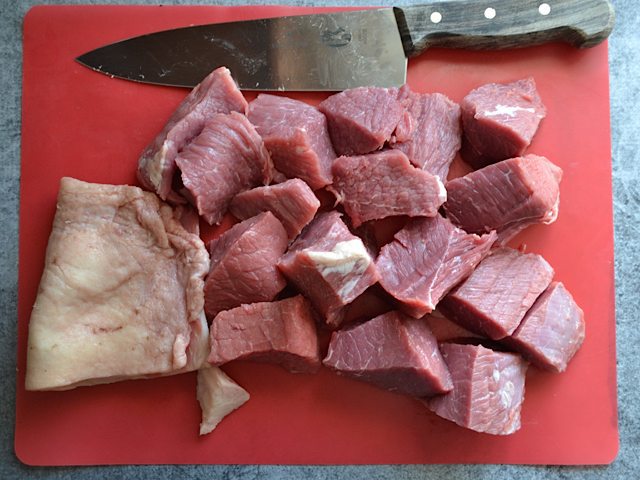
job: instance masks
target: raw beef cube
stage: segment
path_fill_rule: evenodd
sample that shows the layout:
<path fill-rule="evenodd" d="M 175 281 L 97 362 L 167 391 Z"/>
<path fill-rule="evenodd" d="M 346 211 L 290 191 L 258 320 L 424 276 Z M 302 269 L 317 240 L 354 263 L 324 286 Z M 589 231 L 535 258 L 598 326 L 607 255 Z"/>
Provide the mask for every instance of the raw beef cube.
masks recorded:
<path fill-rule="evenodd" d="M 525 375 L 528 364 L 518 354 L 498 352 L 480 346 L 445 343 L 440 345 L 440 349 L 452 377 L 454 389 L 449 393 L 428 400 L 428 407 L 439 416 L 452 421 L 461 426 L 475 431 L 498 435 L 507 435 L 516 432 L 520 427 L 520 415 L 525 389 Z"/>
<path fill-rule="evenodd" d="M 176 109 L 163 129 L 141 155 L 138 166 L 138 179 L 145 188 L 155 192 L 164 200 L 180 203 L 185 203 L 181 196 L 171 189 L 175 170 L 175 159 L 178 153 L 194 138 L 199 135 L 208 119 L 215 113 L 246 112 L 248 104 L 232 78 L 228 68 L 220 67 L 207 76 L 199 85 L 195 87 Z"/>
<path fill-rule="evenodd" d="M 239 193 L 232 201 L 229 210 L 237 219 L 246 219 L 265 211 L 270 211 L 278 218 L 286 230 L 289 240 L 293 240 L 314 217 L 321 203 L 307 184 L 299 179 L 291 179 L 280 184 L 255 188 L 251 190 Z"/>
<path fill-rule="evenodd" d="M 465 329 L 447 318 L 437 309 L 421 319 L 423 320 L 430 329 L 438 342 L 451 342 L 471 339 L 482 338 L 482 337 Z"/>
<path fill-rule="evenodd" d="M 481 236 L 466 233 L 438 214 L 436 217 L 413 219 L 394 236 L 394 240 L 382 248 L 376 263 L 382 287 L 400 302 L 400 308 L 413 317 L 419 318 L 432 311 L 444 295 L 452 288 L 471 273 L 475 267 L 488 253 L 496 237 L 494 232 Z"/>
<path fill-rule="evenodd" d="M 248 304 L 226 311 L 221 312 L 212 320 L 210 337 L 211 351 L 207 361 L 214 365 L 220 365 L 236 359 L 245 359 L 278 364 L 294 373 L 316 372 L 320 366 L 319 349 L 315 323 L 310 305 L 301 295 L 279 301 Z"/>
<path fill-rule="evenodd" d="M 200 435 L 204 435 L 209 433 L 215 429 L 222 419 L 248 401 L 250 397 L 248 392 L 236 383 L 219 368 L 205 364 L 198 372 L 197 377 L 197 398 L 202 411 L 202 420 L 200 426 Z"/>
<path fill-rule="evenodd" d="M 336 157 L 329 135 L 326 117 L 314 107 L 298 100 L 261 93 L 249 106 L 248 117 L 264 140 L 266 146 L 272 157 L 276 170 L 290 178 L 300 178 L 309 184 L 312 189 L 319 189 L 331 183 L 331 164 Z"/>
<path fill-rule="evenodd" d="M 336 194 L 338 201 L 343 204 L 346 212 L 352 220 L 355 229 L 365 221 L 399 215 L 432 217 L 438 214 L 438 209 L 446 199 L 446 190 L 439 178 L 425 171 L 413 167 L 405 155 L 398 151 L 389 150 L 361 156 L 342 156 L 335 161 L 332 168 L 334 183 L 331 188 Z"/>
<path fill-rule="evenodd" d="M 564 371 L 570 361 L 582 344 L 585 334 L 584 314 L 561 282 L 553 282 L 549 287 L 536 301 L 512 336 L 508 339 L 508 345 L 514 348 L 535 365 L 541 368 L 559 373 Z"/>
<path fill-rule="evenodd" d="M 229 114 L 216 114 L 211 117 L 200 134 L 178 154 L 175 161 L 180 170 L 183 184 L 188 192 L 187 197 L 197 208 L 199 213 L 210 224 L 219 224 L 226 212 L 231 201 L 236 194 L 262 184 L 270 183 L 273 168 L 270 157 L 261 138 L 244 115 L 233 112 Z"/>
<path fill-rule="evenodd" d="M 68 389 L 80 386 L 179 373 L 198 369 L 206 357 L 208 332 L 204 311 L 203 285 L 210 259 L 199 236 L 188 233 L 171 207 L 161 202 L 156 195 L 135 187 L 91 184 L 70 178 L 62 178 L 55 217 L 47 249 L 44 270 L 30 320 L 27 359 L 26 386 L 28 390 Z"/>
<path fill-rule="evenodd" d="M 181 224 L 186 231 L 195 235 L 199 236 L 200 232 L 199 217 L 197 213 L 190 205 L 186 204 L 175 205 L 175 213 Z"/>
<path fill-rule="evenodd" d="M 461 102 L 463 131 L 462 155 L 464 160 L 475 168 L 481 168 L 497 161 L 520 156 L 529 145 L 538 128 L 540 122 L 546 115 L 546 110 L 538 94 L 534 80 L 529 78 L 506 84 L 486 84 L 470 92 Z"/>
<path fill-rule="evenodd" d="M 472 331 L 495 340 L 501 339 L 513 333 L 520 323 L 528 310 L 551 282 L 555 272 L 542 256 L 535 254 L 524 254 L 511 248 L 499 248 L 481 262 L 466 280 L 449 293 L 439 304 L 439 308 L 446 317 Z"/>
<path fill-rule="evenodd" d="M 286 250 L 288 243 L 286 233 L 281 223 L 269 212 L 265 212 L 235 225 L 210 243 L 211 268 L 205 282 L 205 311 L 208 318 L 213 318 L 218 312 L 239 306 L 245 303 L 271 301 L 286 286 L 286 281 L 276 266 L 280 258 Z"/>
<path fill-rule="evenodd" d="M 553 223 L 557 218 L 559 206 L 559 184 L 562 177 L 562 170 L 544 157 L 532 155 L 502 161 L 450 181 L 446 185 L 448 198 L 444 206 L 448 218 L 456 225 L 471 233 L 483 233 L 493 230 L 497 230 L 500 244 L 504 244 L 523 229 L 530 225 L 539 223 L 548 224 Z"/>
<path fill-rule="evenodd" d="M 322 363 L 341 374 L 370 383 L 385 389 L 419 397 L 430 396 L 451 391 L 453 387 L 449 373 L 438 348 L 437 341 L 426 324 L 422 320 L 414 319 L 398 312 L 393 311 L 379 316 L 362 324 L 332 333 L 331 339 L 327 356 Z"/>
<path fill-rule="evenodd" d="M 342 220 L 338 212 L 333 211 L 318 215 L 305 229 L 283 257 L 278 265 L 282 272 L 313 305 L 323 316 L 328 326 L 335 328 L 342 322 L 344 314 L 343 307 L 351 302 L 369 287 L 377 282 L 378 276 L 373 259 L 361 240 L 350 232 Z"/>
<path fill-rule="evenodd" d="M 444 95 L 438 93 L 428 94 L 420 94 L 412 91 L 406 84 L 399 90 L 399 98 L 413 119 L 413 132 L 406 138 L 397 137 L 397 143 L 393 144 L 392 148 L 400 150 L 405 153 L 411 162 L 418 167 L 430 173 L 439 177 L 442 182 L 446 181 L 450 165 L 461 146 L 460 106 Z"/>
<path fill-rule="evenodd" d="M 390 89 L 374 87 L 361 87 L 343 91 L 329 97 L 318 106 L 319 110 L 325 114 L 328 120 L 329 130 L 334 149 L 340 155 L 366 154 L 382 148 L 385 143 L 390 140 L 393 133 L 401 122 L 406 122 L 405 110 L 397 96 L 397 89 Z"/>

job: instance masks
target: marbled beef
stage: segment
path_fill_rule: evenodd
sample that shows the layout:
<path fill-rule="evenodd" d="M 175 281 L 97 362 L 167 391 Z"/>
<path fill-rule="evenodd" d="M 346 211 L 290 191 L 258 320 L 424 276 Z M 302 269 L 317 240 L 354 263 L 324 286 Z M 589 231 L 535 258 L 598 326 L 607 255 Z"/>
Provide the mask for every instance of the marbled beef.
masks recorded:
<path fill-rule="evenodd" d="M 404 136 L 408 136 L 407 127 L 407 112 L 397 97 L 397 89 L 390 89 L 374 87 L 359 87 L 334 94 L 319 104 L 319 110 L 325 114 L 328 121 L 329 131 L 335 151 L 340 155 L 366 154 L 381 149 L 385 143 L 391 139 L 393 133 L 401 122 L 405 122 L 402 129 Z"/>
<path fill-rule="evenodd" d="M 286 250 L 288 242 L 284 227 L 271 212 L 265 212 L 235 225 L 210 243 L 211 267 L 205 283 L 205 310 L 208 318 L 213 318 L 218 312 L 236 307 L 246 303 L 270 301 L 285 287 L 286 281 L 277 268 L 277 263 Z"/>
<path fill-rule="evenodd" d="M 300 179 L 291 179 L 279 184 L 254 188 L 254 189 L 242 192 L 235 196 L 230 205 L 229 210 L 238 219 L 246 219 L 265 211 L 271 211 L 283 225 L 290 240 L 293 240 L 314 217 L 320 206 L 320 202 L 308 185 Z"/>
<path fill-rule="evenodd" d="M 585 336 L 584 314 L 561 282 L 553 282 L 549 287 L 535 302 L 511 337 L 505 340 L 508 345 L 518 351 L 533 364 L 541 368 L 555 372 L 563 372 L 582 344 Z"/>
<path fill-rule="evenodd" d="M 463 427 L 480 432 L 498 435 L 512 434 L 521 427 L 520 415 L 525 389 L 525 375 L 528 364 L 517 354 L 492 351 L 481 346 L 444 343 L 440 348 L 451 375 L 454 387 L 450 393 L 432 398 L 428 402 L 428 407 L 438 415 L 454 422 Z"/>
<path fill-rule="evenodd" d="M 494 232 L 481 236 L 466 233 L 438 214 L 432 218 L 421 218 L 413 219 L 401 230 L 396 234 L 393 241 L 382 248 L 376 263 L 382 287 L 400 302 L 399 307 L 413 317 L 419 318 L 433 310 L 443 296 L 458 283 L 470 274 L 475 267 L 488 253 L 496 237 Z"/>
<path fill-rule="evenodd" d="M 446 182 L 450 165 L 461 146 L 461 139 L 462 133 L 460 115 L 460 106 L 444 95 L 438 93 L 428 94 L 421 94 L 412 91 L 406 84 L 399 91 L 398 97 L 413 119 L 412 131 L 408 138 L 396 138 L 397 142 L 392 144 L 392 148 L 397 149 L 405 153 L 411 162 L 418 167 L 430 173 L 439 177 L 441 181 Z"/>
<path fill-rule="evenodd" d="M 210 117 L 200 134 L 187 145 L 178 155 L 175 161 L 181 172 L 182 181 L 187 192 L 183 192 L 197 208 L 200 215 L 210 224 L 219 224 L 226 212 L 233 197 L 241 192 L 262 184 L 268 184 L 272 177 L 273 168 L 270 157 L 261 138 L 244 115 L 233 112 L 229 114 L 216 114 Z"/>
<path fill-rule="evenodd" d="M 454 289 L 439 303 L 438 307 L 446 317 L 467 329 L 495 340 L 503 339 L 514 332 L 531 306 L 552 281 L 554 270 L 539 254 L 525 254 L 510 248 L 500 248 L 495 250 L 481 262 L 468 278 Z"/>
<path fill-rule="evenodd" d="M 163 129 L 141 155 L 138 166 L 138 179 L 145 188 L 155 192 L 164 200 L 183 204 L 184 200 L 179 193 L 173 191 L 172 186 L 173 179 L 176 168 L 175 159 L 178 153 L 194 138 L 199 135 L 208 119 L 215 113 L 246 112 L 248 104 L 232 78 L 228 68 L 220 67 L 207 76 L 199 85 L 195 87 L 176 109 Z"/>
<path fill-rule="evenodd" d="M 300 292 L 309 298 L 316 310 L 322 314 L 328 326 L 335 328 L 343 321 L 343 307 L 351 302 L 369 287 L 377 282 L 378 276 L 373 259 L 360 238 L 352 234 L 341 219 L 340 213 L 334 211 L 318 215 L 303 231 L 279 262 L 278 267 Z"/>
<path fill-rule="evenodd" d="M 529 145 L 538 128 L 540 122 L 546 115 L 546 110 L 538 94 L 534 80 L 528 78 L 511 83 L 505 84 L 490 83 L 479 87 L 470 92 L 461 102 L 463 130 L 464 134 L 461 154 L 464 160 L 475 168 L 481 168 L 492 163 L 521 155 Z"/>
<path fill-rule="evenodd" d="M 412 166 L 406 156 L 400 151 L 388 150 L 361 156 L 342 156 L 335 161 L 332 168 L 334 183 L 331 188 L 336 194 L 338 201 L 342 203 L 353 224 L 356 228 L 364 222 L 396 215 L 406 215 L 411 217 L 422 216 L 432 217 L 438 214 L 438 209 L 446 199 L 446 190 L 438 177 Z"/>
<path fill-rule="evenodd" d="M 549 224 L 556 220 L 559 207 L 559 184 L 562 177 L 562 170 L 544 157 L 533 155 L 525 156 L 502 161 L 450 181 L 446 185 L 448 198 L 444 206 L 447 216 L 453 223 L 468 232 L 480 234 L 494 230 L 498 231 L 498 244 L 504 244 L 527 226 L 540 223 Z"/>
<path fill-rule="evenodd" d="M 318 189 L 331 183 L 331 163 L 336 157 L 329 135 L 325 116 L 314 107 L 298 100 L 267 94 L 261 94 L 249 105 L 248 118 L 262 137 L 274 163 L 276 170 L 289 178 L 301 178 L 313 189 Z"/>
<path fill-rule="evenodd" d="M 295 373 L 316 372 L 320 366 L 319 349 L 315 323 L 310 305 L 301 295 L 280 301 L 246 304 L 233 309 L 221 312 L 213 319 L 210 330 L 211 350 L 207 361 L 214 365 L 220 365 L 236 359 L 244 359 L 278 364 Z"/>
<path fill-rule="evenodd" d="M 373 384 L 385 389 L 419 397 L 429 396 L 445 393 L 453 389 L 453 385 L 448 370 L 439 351 L 437 341 L 427 325 L 421 319 L 414 319 L 396 311 L 392 311 L 379 316 L 362 324 L 335 332 L 332 335 L 327 356 L 323 361 L 325 365 L 344 375 Z"/>

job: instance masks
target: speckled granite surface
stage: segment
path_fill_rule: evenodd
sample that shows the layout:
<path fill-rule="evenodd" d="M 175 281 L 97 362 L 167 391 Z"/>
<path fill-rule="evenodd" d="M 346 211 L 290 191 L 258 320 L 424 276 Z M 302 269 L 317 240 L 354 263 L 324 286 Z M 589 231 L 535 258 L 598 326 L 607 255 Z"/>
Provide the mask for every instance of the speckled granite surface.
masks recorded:
<path fill-rule="evenodd" d="M 139 3 L 160 3 L 141 1 L 51 1 L 43 2 L 0 0 L 0 81 L 2 94 L 0 104 L 0 139 L 2 144 L 0 186 L 3 196 L 0 212 L 2 224 L 0 262 L 0 478 L 130 479 L 147 478 L 274 478 L 319 480 L 332 478 L 395 479 L 449 478 L 464 479 L 517 477 L 527 479 L 556 478 L 640 478 L 640 401 L 637 390 L 640 379 L 640 364 L 637 360 L 637 346 L 640 342 L 637 318 L 640 307 L 640 255 L 638 245 L 640 214 L 640 116 L 636 113 L 640 92 L 640 3 L 635 0 L 612 0 L 617 12 L 617 21 L 610 42 L 610 62 L 613 174 L 616 257 L 616 291 L 620 453 L 612 465 L 601 467 L 548 467 L 484 465 L 339 467 L 231 466 L 143 466 L 72 468 L 33 468 L 22 466 L 13 453 L 13 438 L 15 406 L 15 376 L 18 216 L 20 161 L 21 39 L 22 18 L 30 6 L 43 3 Z M 252 1 L 202 1 L 188 0 L 163 3 L 214 4 L 273 3 L 307 5 L 325 5 L 408 4 L 407 0 L 398 2 L 357 0 L 311 2 L 306 0 Z"/>

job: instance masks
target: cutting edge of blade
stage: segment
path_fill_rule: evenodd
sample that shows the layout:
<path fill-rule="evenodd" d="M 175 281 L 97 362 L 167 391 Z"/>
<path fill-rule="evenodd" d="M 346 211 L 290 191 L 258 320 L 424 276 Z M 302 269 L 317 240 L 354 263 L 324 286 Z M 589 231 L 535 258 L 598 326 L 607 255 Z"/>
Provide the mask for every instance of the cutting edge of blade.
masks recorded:
<path fill-rule="evenodd" d="M 165 81 L 161 82 L 157 82 L 153 81 L 140 79 L 129 76 L 115 74 L 101 69 L 101 65 L 96 66 L 82 58 L 96 50 L 92 50 L 75 58 L 74 60 L 81 65 L 93 71 L 106 76 L 112 79 L 116 79 L 135 83 L 160 86 L 184 88 L 195 88 L 197 84 L 183 84 L 175 82 L 169 82 Z"/>

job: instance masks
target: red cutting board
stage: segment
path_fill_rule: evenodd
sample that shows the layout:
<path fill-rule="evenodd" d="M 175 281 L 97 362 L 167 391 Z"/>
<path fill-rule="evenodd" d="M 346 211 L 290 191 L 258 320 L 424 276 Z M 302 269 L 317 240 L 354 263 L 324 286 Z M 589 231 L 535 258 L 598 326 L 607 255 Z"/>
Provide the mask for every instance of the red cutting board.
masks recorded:
<path fill-rule="evenodd" d="M 520 431 L 509 437 L 495 437 L 464 430 L 431 414 L 419 402 L 322 371 L 316 375 L 292 375 L 275 366 L 244 363 L 230 364 L 224 369 L 251 393 L 251 401 L 221 423 L 211 435 L 198 437 L 199 410 L 195 397 L 195 375 L 86 387 L 64 392 L 27 392 L 23 390 L 28 320 L 37 290 L 56 202 L 59 178 L 65 175 L 100 183 L 134 183 L 137 157 L 185 95 L 185 90 L 137 84 L 100 75 L 74 62 L 76 56 L 107 43 L 151 31 L 193 24 L 319 11 L 315 9 L 275 7 L 34 7 L 25 18 L 19 284 L 18 371 L 15 446 L 19 459 L 32 465 L 193 463 L 306 464 L 502 463 L 595 464 L 612 462 L 618 450 L 616 388 L 612 208 L 607 44 L 582 52 L 560 44 L 507 52 L 459 52 L 435 50 L 409 62 L 409 84 L 417 91 L 441 91 L 458 102 L 473 87 L 486 82 L 502 82 L 533 75 L 549 113 L 529 151 L 547 156 L 564 169 L 559 220 L 554 225 L 528 229 L 515 243 L 526 243 L 530 251 L 543 253 L 586 313 L 587 335 L 584 345 L 564 374 L 556 375 L 529 369 Z M 297 98 L 317 103 L 324 94 L 297 94 Z"/>

